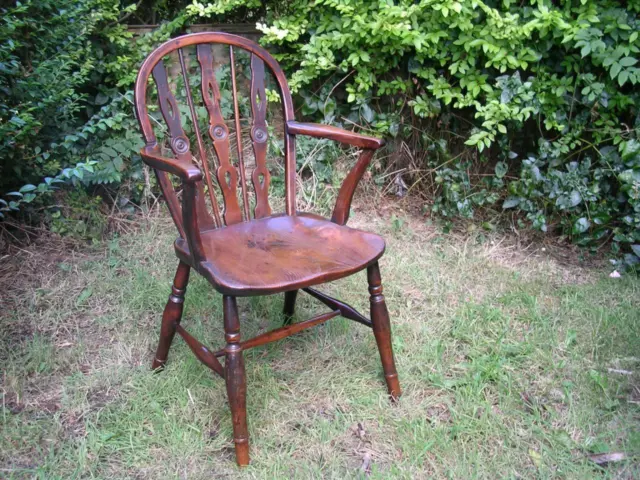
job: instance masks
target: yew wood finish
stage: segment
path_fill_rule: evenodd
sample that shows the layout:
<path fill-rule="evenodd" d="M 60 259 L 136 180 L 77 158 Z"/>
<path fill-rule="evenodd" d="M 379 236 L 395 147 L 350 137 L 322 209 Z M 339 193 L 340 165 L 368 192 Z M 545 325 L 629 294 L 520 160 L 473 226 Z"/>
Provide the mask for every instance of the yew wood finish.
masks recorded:
<path fill-rule="evenodd" d="M 159 345 L 153 363 L 153 369 L 160 369 L 165 365 L 173 338 L 177 332 L 201 362 L 225 380 L 232 417 L 237 464 L 249 464 L 249 438 L 246 417 L 246 384 L 243 351 L 282 339 L 340 315 L 373 329 L 389 394 L 395 400 L 401 393 L 393 357 L 389 317 L 383 294 L 378 259 L 384 254 L 385 242 L 380 236 L 346 226 L 354 193 L 376 150 L 383 145 L 384 141 L 331 126 L 296 122 L 289 88 L 280 66 L 266 50 L 242 37 L 217 32 L 186 35 L 164 43 L 149 55 L 139 71 L 135 88 L 135 105 L 145 143 L 141 153 L 145 162 L 154 169 L 179 235 L 174 247 L 179 261 L 170 296 L 163 314 Z M 331 219 L 296 211 L 296 173 L 295 138 L 299 135 L 326 138 L 362 149 L 360 157 L 340 188 Z M 204 276 L 223 297 L 225 347 L 213 352 L 189 334 L 181 324 L 183 306 L 191 268 Z M 266 73 L 273 75 L 280 95 L 284 125 L 285 211 L 274 214 L 269 203 L 271 176 L 267 162 L 269 131 L 267 118 Z M 238 314 L 237 297 L 284 293 L 283 326 L 250 339 L 241 340 L 241 324 Z M 367 318 L 350 306 L 311 287 L 352 275 L 365 269 L 368 275 L 371 319 Z M 213 43 L 228 47 L 234 119 L 224 117 L 221 105 L 222 98 L 215 68 L 221 61 L 214 57 Z M 241 117 L 236 66 L 236 49 L 248 52 L 250 60 L 249 118 Z M 166 126 L 166 142 L 172 154 L 164 154 L 153 129 L 160 124 L 149 116 L 147 93 L 150 77 L 156 83 L 159 108 Z M 292 323 L 299 289 L 328 306 L 330 311 L 305 321 Z M 163 59 L 177 52 L 184 94 L 174 93 Z M 252 168 L 245 166 L 242 124 L 248 127 L 254 163 Z M 195 83 L 189 82 L 189 66 L 197 66 L 199 73 Z M 191 127 L 185 129 L 181 113 L 187 111 Z M 208 117 L 199 122 L 197 111 L 204 111 Z M 179 99 L 186 99 L 187 109 L 180 109 Z M 208 151 L 215 154 L 209 167 Z M 203 123 L 207 125 L 205 133 L 199 130 Z"/>

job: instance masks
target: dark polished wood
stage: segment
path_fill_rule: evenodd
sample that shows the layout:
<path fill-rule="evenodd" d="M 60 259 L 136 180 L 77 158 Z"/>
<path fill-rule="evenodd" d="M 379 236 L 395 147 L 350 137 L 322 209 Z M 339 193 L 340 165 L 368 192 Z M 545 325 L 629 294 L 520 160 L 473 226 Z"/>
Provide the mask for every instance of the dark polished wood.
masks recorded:
<path fill-rule="evenodd" d="M 242 139 L 240 117 L 236 79 L 235 64 L 236 65 L 233 45 L 229 46 L 231 76 L 232 84 L 232 95 L 234 107 L 234 118 L 236 138 L 236 149 L 238 161 L 238 168 L 240 173 L 241 185 L 241 189 L 243 201 L 244 219 L 249 221 L 249 209 L 244 160 L 243 156 Z"/>
<path fill-rule="evenodd" d="M 168 353 L 176 331 L 176 327 L 180 323 L 182 316 L 185 295 L 190 273 L 190 268 L 186 263 L 180 262 L 177 269 L 172 286 L 171 292 L 163 313 L 159 344 L 152 365 L 152 369 L 157 369 L 164 366 L 168 357 Z"/>
<path fill-rule="evenodd" d="M 291 120 L 287 122 L 287 131 L 292 134 L 299 135 L 305 135 L 320 138 L 330 139 L 342 143 L 365 149 L 378 149 L 384 145 L 384 140 L 379 138 L 362 135 L 333 126 L 311 123 L 302 123 Z"/>
<path fill-rule="evenodd" d="M 373 157 L 373 150 L 363 150 L 355 166 L 348 174 L 340 188 L 334 209 L 332 213 L 332 221 L 340 225 L 345 225 L 349 217 L 352 200 L 357 186 Z"/>
<path fill-rule="evenodd" d="M 240 344 L 240 325 L 237 308 L 236 299 L 230 296 L 223 296 L 224 326 L 226 343 L 225 352 L 225 377 L 232 418 L 237 464 L 241 466 L 249 465 L 249 440 L 246 416 L 246 383 L 243 350 Z"/>
<path fill-rule="evenodd" d="M 251 54 L 251 68 L 252 74 L 250 98 L 252 109 L 252 121 L 251 136 L 256 163 L 256 167 L 252 174 L 252 180 L 256 198 L 256 205 L 254 211 L 254 218 L 261 218 L 271 215 L 271 210 L 268 199 L 268 192 L 270 180 L 270 174 L 266 164 L 268 132 L 266 123 L 267 103 L 265 88 L 265 76 L 264 63 L 257 55 Z"/>
<path fill-rule="evenodd" d="M 382 140 L 330 126 L 296 122 L 290 91 L 282 69 L 268 52 L 250 40 L 221 32 L 208 32 L 187 35 L 167 41 L 152 52 L 142 64 L 135 84 L 135 107 L 145 143 L 141 153 L 143 160 L 155 170 L 159 184 L 179 234 L 174 247 L 180 262 L 175 276 L 171 295 L 163 313 L 160 340 L 152 368 L 157 369 L 165 364 L 171 344 L 176 332 L 182 337 L 199 360 L 225 380 L 232 418 L 237 464 L 249 464 L 249 439 L 246 414 L 246 380 L 243 351 L 282 339 L 340 315 L 373 329 L 390 395 L 396 400 L 401 393 L 393 357 L 389 317 L 383 294 L 378 262 L 386 246 L 380 236 L 346 226 L 355 190 L 378 148 L 385 144 Z M 331 219 L 296 211 L 296 163 L 295 140 L 297 135 L 326 138 L 361 149 L 360 156 L 340 187 Z M 213 353 L 181 326 L 184 298 L 191 268 L 202 274 L 223 297 L 225 347 Z M 268 72 L 274 77 L 280 97 L 284 124 L 284 175 L 285 197 L 284 212 L 273 213 L 268 199 L 271 176 L 267 162 L 269 131 L 265 81 Z M 243 341 L 241 337 L 236 297 L 284 293 L 284 326 Z M 371 312 L 371 321 L 350 306 L 311 287 L 349 276 L 364 269 L 368 272 Z M 182 123 L 178 92 L 173 91 L 163 62 L 165 57 L 177 52 L 184 81 L 183 88 L 197 146 L 195 157 Z M 230 65 L 233 119 L 224 117 L 221 107 L 221 94 L 215 69 L 220 62 L 210 44 L 228 45 Z M 235 49 L 245 50 L 250 56 L 250 118 L 243 118 L 240 111 L 235 56 Z M 329 307 L 331 311 L 303 321 L 291 324 L 299 288 Z M 158 142 L 147 104 L 147 90 L 151 77 L 155 81 L 160 111 L 167 127 L 168 152 Z M 188 77 L 188 48 L 195 45 L 195 55 L 200 71 L 200 98 L 193 98 Z M 251 185 L 247 182 L 242 143 L 242 124 L 249 126 L 255 166 L 251 173 Z M 199 105 L 204 105 L 208 118 L 207 135 L 200 132 L 197 114 Z M 229 128 L 234 129 L 237 164 L 232 162 L 230 140 L 233 136 Z M 212 171 L 208 164 L 209 141 L 213 145 Z M 255 207 L 249 208 L 249 187 L 254 191 Z M 174 185 L 169 175 L 176 177 L 181 183 Z"/>
<path fill-rule="evenodd" d="M 239 296 L 246 296 L 279 293 L 339 279 L 362 270 L 377 260 L 384 253 L 385 243 L 381 237 L 313 217 L 303 215 L 270 217 L 232 225 L 225 228 L 201 232 L 200 237 L 204 261 L 194 265 L 198 272 L 207 278 L 217 290 L 224 294 Z M 179 238 L 175 244 L 177 256 L 184 261 L 191 262 L 192 254 L 189 243 Z"/>
<path fill-rule="evenodd" d="M 370 298 L 371 319 L 373 324 L 373 329 L 381 359 L 385 378 L 390 396 L 394 399 L 399 399 L 401 392 L 398 376 L 395 365 L 392 347 L 390 322 L 382 287 L 379 267 L 377 262 L 367 268 L 367 274 L 369 286 Z"/>
<path fill-rule="evenodd" d="M 291 323 L 295 312 L 295 306 L 298 290 L 293 290 L 291 291 L 285 292 L 283 312 L 284 319 L 282 324 L 287 325 Z"/>
<path fill-rule="evenodd" d="M 361 314 L 351 306 L 345 303 L 331 297 L 313 288 L 304 288 L 303 290 L 330 308 L 341 312 L 339 313 L 345 318 L 350 319 L 371 328 L 372 326 L 372 322 Z"/>
<path fill-rule="evenodd" d="M 281 327 L 257 336 L 251 339 L 241 342 L 240 345 L 243 351 L 252 348 L 283 339 L 308 328 L 318 325 L 340 315 L 340 311 L 336 310 L 312 318 L 305 321 Z M 226 354 L 226 349 L 216 351 L 213 355 L 217 358 Z"/>
<path fill-rule="evenodd" d="M 193 337 L 181 326 L 177 324 L 176 331 L 185 341 L 197 358 L 204 364 L 225 379 L 224 368 L 220 363 L 212 352 Z"/>
<path fill-rule="evenodd" d="M 191 116 L 193 126 L 196 136 L 200 158 L 200 161 L 205 174 L 208 187 L 212 185 L 210 172 L 201 133 L 198 125 L 198 121 L 189 83 L 189 79 L 184 57 L 183 50 L 179 48 L 179 58 L 186 91 L 188 104 Z M 213 211 L 216 227 L 222 226 L 219 207 L 213 189 L 208 188 L 209 196 Z"/>

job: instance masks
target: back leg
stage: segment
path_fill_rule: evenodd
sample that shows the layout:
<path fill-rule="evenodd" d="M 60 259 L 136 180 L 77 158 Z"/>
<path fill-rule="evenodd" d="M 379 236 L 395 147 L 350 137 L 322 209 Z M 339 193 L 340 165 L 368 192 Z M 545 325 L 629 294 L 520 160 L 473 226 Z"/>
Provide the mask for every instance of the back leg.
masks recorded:
<path fill-rule="evenodd" d="M 182 315 L 185 295 L 190 273 L 190 266 L 185 263 L 180 262 L 177 269 L 172 287 L 172 292 L 165 307 L 162 318 L 162 323 L 160 335 L 160 339 L 152 366 L 153 370 L 163 367 L 167 359 L 169 350 L 176 330 L 176 326 L 180 323 Z"/>
<path fill-rule="evenodd" d="M 380 272 L 378 263 L 377 262 L 367 268 L 367 272 L 370 296 L 370 304 L 371 318 L 373 325 L 373 329 L 382 363 L 384 374 L 388 389 L 389 394 L 395 401 L 401 394 L 401 390 L 393 356 L 389 315 L 384 298 Z"/>
<path fill-rule="evenodd" d="M 295 310 L 295 306 L 298 290 L 291 291 L 285 292 L 285 297 L 283 313 L 284 314 L 284 318 L 283 322 L 285 326 L 291 324 L 292 320 Z"/>

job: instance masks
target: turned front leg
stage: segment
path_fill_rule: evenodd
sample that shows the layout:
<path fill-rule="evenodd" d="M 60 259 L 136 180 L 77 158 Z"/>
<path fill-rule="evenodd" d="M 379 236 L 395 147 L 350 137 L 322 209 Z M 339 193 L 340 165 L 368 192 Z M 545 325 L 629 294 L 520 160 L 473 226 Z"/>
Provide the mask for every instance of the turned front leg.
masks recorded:
<path fill-rule="evenodd" d="M 236 458 L 238 466 L 244 466 L 249 464 L 249 439 L 246 418 L 246 388 L 245 371 L 242 348 L 240 344 L 240 327 L 237 309 L 236 298 L 231 296 L 223 296 L 224 314 L 224 326 L 226 343 L 225 352 L 225 377 L 227 390 L 232 417 Z"/>
<path fill-rule="evenodd" d="M 176 327 L 181 321 L 183 311 L 184 301 L 187 285 L 189 280 L 190 268 L 187 264 L 180 262 L 177 269 L 172 286 L 172 290 L 167 303 L 163 312 L 160 338 L 155 357 L 152 364 L 152 369 L 162 368 L 165 365 L 170 347 L 174 338 Z"/>
<path fill-rule="evenodd" d="M 367 272 L 370 297 L 370 306 L 371 318 L 374 333 L 378 348 L 389 393 L 393 399 L 397 399 L 401 394 L 400 386 L 393 355 L 389 315 L 384 298 L 380 272 L 378 263 L 377 262 L 367 268 Z"/>

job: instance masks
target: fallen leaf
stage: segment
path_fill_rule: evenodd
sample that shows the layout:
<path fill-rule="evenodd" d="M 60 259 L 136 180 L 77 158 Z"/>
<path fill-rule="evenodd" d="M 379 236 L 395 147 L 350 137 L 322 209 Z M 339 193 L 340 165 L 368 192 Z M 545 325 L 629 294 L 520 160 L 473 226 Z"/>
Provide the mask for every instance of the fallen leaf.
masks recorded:
<path fill-rule="evenodd" d="M 370 452 L 366 452 L 363 457 L 363 462 L 361 466 L 361 471 L 367 474 L 371 473 L 370 472 L 371 459 L 372 459 Z"/>
<path fill-rule="evenodd" d="M 536 451 L 532 449 L 529 449 L 528 453 L 532 461 L 537 468 L 540 468 L 543 464 L 541 455 Z"/>
<path fill-rule="evenodd" d="M 622 461 L 626 459 L 626 454 L 622 452 L 611 452 L 613 453 L 594 454 L 589 456 L 588 458 L 598 465 L 605 466 L 610 463 Z"/>

